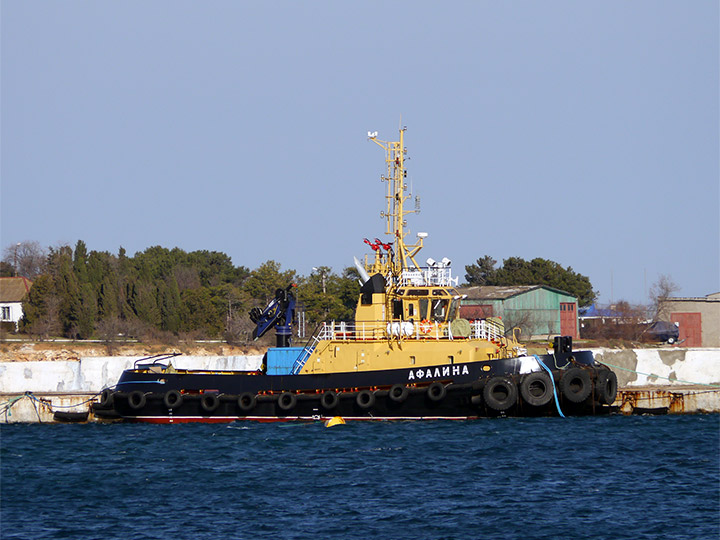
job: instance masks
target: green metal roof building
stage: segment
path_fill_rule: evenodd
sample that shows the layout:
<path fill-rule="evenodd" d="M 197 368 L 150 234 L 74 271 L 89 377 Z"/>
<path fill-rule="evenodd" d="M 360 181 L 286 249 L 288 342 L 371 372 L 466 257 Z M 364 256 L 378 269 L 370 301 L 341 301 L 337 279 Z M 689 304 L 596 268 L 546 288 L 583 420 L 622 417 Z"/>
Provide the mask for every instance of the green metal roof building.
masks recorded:
<path fill-rule="evenodd" d="M 543 285 L 526 285 L 524 286 L 476 286 L 459 288 L 458 292 L 466 297 L 461 301 L 460 313 L 461 317 L 471 320 L 493 317 L 501 317 L 508 335 L 515 326 L 521 329 L 520 339 L 539 339 L 559 335 L 578 336 L 578 311 L 577 298 L 566 292 Z"/>

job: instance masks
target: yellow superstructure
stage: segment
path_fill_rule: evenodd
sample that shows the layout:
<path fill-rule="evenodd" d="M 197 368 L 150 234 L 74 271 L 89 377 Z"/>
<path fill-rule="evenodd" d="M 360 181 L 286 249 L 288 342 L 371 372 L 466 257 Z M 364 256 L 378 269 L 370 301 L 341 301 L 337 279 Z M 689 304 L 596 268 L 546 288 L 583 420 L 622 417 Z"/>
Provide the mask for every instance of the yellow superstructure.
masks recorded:
<path fill-rule="evenodd" d="M 422 267 L 415 261 L 427 234 L 418 232 L 415 244 L 407 244 L 406 215 L 416 211 L 405 209 L 409 196 L 406 181 L 404 127 L 397 142 L 378 141 L 376 134 L 369 134 L 371 140 L 386 150 L 387 174 L 381 178 L 387 185 L 387 209 L 380 214 L 386 219 L 386 234 L 393 237 L 389 243 L 365 241 L 374 249 L 374 259 L 364 263 L 363 282 L 353 323 L 324 323 L 312 339 L 313 348 L 300 372 L 308 374 L 366 371 L 433 366 L 446 366 L 449 373 L 459 364 L 518 356 L 525 351 L 513 338 L 505 337 L 502 325 L 490 320 L 468 321 L 457 316 L 461 298 L 455 289 L 458 280 L 452 278 L 449 259 L 438 261 L 427 259 L 427 266 Z"/>

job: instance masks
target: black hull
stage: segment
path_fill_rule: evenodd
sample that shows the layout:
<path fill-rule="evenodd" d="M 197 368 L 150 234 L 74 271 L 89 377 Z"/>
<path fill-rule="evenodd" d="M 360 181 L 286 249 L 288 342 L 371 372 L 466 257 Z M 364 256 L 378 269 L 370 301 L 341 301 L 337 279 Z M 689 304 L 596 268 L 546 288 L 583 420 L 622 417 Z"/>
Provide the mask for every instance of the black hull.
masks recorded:
<path fill-rule="evenodd" d="M 552 371 L 552 382 L 538 363 L 529 373 L 527 367 L 528 357 L 449 365 L 443 365 L 372 372 L 277 376 L 257 373 L 212 373 L 208 372 L 154 373 L 143 370 L 126 370 L 113 392 L 105 391 L 101 402 L 94 405 L 95 416 L 154 423 L 205 422 L 228 422 L 237 420 L 280 421 L 325 419 L 337 416 L 353 420 L 414 419 L 467 419 L 498 416 L 557 416 L 561 413 L 575 415 L 602 414 L 610 412 L 606 369 L 597 367 L 590 352 L 575 352 L 560 358 L 547 354 L 538 358 Z M 562 377 L 575 377 L 573 386 Z"/>

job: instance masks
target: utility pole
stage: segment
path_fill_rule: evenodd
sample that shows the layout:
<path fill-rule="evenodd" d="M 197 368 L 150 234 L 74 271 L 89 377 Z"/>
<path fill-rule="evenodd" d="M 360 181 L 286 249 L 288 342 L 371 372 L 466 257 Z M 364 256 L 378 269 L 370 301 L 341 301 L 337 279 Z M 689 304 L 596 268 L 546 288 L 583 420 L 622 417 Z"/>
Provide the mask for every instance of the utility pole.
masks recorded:
<path fill-rule="evenodd" d="M 22 243 L 18 242 L 15 247 L 14 254 L 14 269 L 15 277 L 18 277 L 17 255 L 18 249 Z"/>

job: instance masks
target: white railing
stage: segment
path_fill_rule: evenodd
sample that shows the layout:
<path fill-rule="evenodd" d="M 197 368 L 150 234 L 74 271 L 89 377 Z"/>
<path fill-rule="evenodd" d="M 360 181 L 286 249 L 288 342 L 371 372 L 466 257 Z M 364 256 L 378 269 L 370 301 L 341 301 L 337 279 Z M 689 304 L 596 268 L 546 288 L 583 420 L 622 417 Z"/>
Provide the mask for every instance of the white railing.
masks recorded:
<path fill-rule="evenodd" d="M 458 283 L 458 278 L 452 278 L 451 267 L 433 267 L 431 268 L 422 268 L 418 270 L 405 270 L 401 273 L 399 286 L 450 286 L 455 287 Z"/>
<path fill-rule="evenodd" d="M 471 336 L 477 339 L 485 339 L 491 341 L 499 341 L 504 337 L 502 329 L 500 326 L 492 322 L 485 320 L 476 320 L 471 323 L 471 327 L 472 331 Z"/>
<path fill-rule="evenodd" d="M 452 335 L 449 325 L 426 321 L 414 322 L 405 321 L 399 322 L 368 321 L 359 323 L 345 322 L 331 322 L 323 323 L 319 330 L 315 339 L 319 341 L 348 341 L 383 340 L 389 337 L 410 340 L 444 340 L 461 339 Z M 481 339 L 500 343 L 504 338 L 502 328 L 490 321 L 480 320 L 471 322 L 471 330 L 470 339 Z"/>

